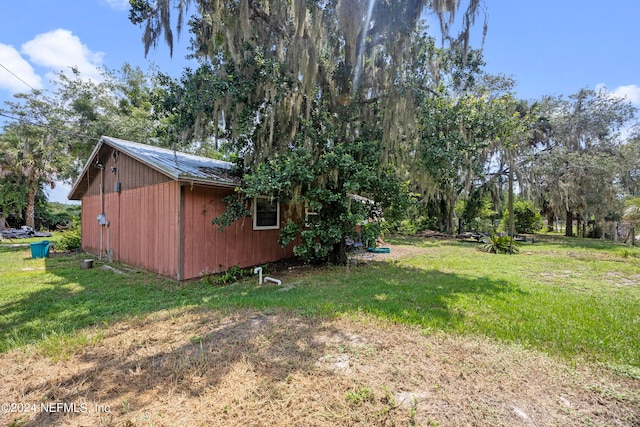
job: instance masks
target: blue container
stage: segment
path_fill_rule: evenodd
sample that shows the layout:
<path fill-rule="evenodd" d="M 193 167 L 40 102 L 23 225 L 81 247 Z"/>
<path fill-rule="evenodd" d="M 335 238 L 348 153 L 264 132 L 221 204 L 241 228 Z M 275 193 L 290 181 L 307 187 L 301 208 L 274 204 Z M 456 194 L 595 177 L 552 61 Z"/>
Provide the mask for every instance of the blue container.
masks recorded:
<path fill-rule="evenodd" d="M 390 253 L 390 248 L 386 247 L 382 247 L 380 248 L 368 248 L 368 251 L 374 253 Z"/>
<path fill-rule="evenodd" d="M 50 242 L 51 241 L 46 240 L 30 244 L 32 258 L 43 258 L 49 256 Z"/>

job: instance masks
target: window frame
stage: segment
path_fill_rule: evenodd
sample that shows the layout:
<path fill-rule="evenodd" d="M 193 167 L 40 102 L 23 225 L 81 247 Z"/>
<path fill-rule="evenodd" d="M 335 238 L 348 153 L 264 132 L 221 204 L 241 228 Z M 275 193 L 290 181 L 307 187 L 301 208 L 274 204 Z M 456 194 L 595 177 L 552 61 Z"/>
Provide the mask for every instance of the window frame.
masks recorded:
<path fill-rule="evenodd" d="M 318 211 L 309 210 L 309 208 L 305 205 L 304 227 L 308 229 L 313 227 L 313 223 L 310 221 L 310 217 L 314 217 L 318 219 L 319 213 Z"/>
<path fill-rule="evenodd" d="M 265 196 L 256 196 L 253 200 L 252 212 L 253 220 L 253 229 L 258 231 L 263 230 L 275 230 L 280 229 L 280 204 L 274 199 L 271 203 L 276 205 L 276 223 L 273 225 L 258 225 L 258 200 L 265 200 L 269 201 L 272 198 Z"/>

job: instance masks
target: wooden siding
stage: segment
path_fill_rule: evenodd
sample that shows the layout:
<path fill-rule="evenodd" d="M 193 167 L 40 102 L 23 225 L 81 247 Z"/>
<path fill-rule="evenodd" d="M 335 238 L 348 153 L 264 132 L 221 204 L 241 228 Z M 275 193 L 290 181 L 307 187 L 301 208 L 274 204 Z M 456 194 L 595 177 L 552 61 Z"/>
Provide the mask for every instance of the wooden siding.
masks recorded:
<path fill-rule="evenodd" d="M 237 221 L 222 233 L 211 224 L 211 220 L 226 210 L 222 198 L 234 192 L 229 189 L 181 184 L 122 153 L 114 158 L 113 149 L 109 147 L 100 153 L 99 161 L 105 166 L 102 172 L 93 166 L 87 171 L 88 189 L 82 199 L 82 246 L 84 251 L 98 255 L 100 251 L 100 232 L 102 228 L 103 254 L 112 249 L 114 260 L 138 267 L 180 280 L 195 278 L 207 273 L 223 271 L 235 265 L 243 268 L 275 261 L 293 256 L 292 245 L 284 249 L 277 244 L 280 230 L 253 230 L 252 218 L 248 217 Z M 109 226 L 100 226 L 96 218 L 102 211 L 109 222 Z M 286 211 L 282 208 L 280 222 L 282 227 L 287 219 Z M 122 183 L 120 192 L 113 191 L 116 182 Z M 104 179 L 104 194 L 100 197 L 100 183 Z M 112 174 L 111 167 L 117 168 Z"/>
<path fill-rule="evenodd" d="M 111 249 L 115 260 L 174 278 L 178 279 L 178 222 L 179 184 L 173 181 L 165 183 L 125 190 L 119 193 L 109 193 L 104 195 L 104 212 L 110 225 L 103 227 L 103 247 L 104 253 Z M 100 228 L 96 218 L 102 210 L 100 196 L 84 196 L 82 203 L 82 226 L 83 250 L 95 254 L 99 254 Z"/>
<path fill-rule="evenodd" d="M 82 247 L 83 251 L 94 254 L 99 254 L 99 239 L 100 227 L 95 218 L 101 213 L 101 207 L 100 196 L 94 197 L 85 197 L 82 201 L 81 227 L 82 241 Z"/>
<path fill-rule="evenodd" d="M 230 190 L 199 186 L 183 186 L 184 198 L 183 212 L 184 216 L 184 274 L 183 279 L 195 278 L 207 273 L 223 271 L 235 265 L 243 268 L 275 261 L 293 256 L 292 246 L 283 249 L 277 242 L 279 237 L 280 230 L 253 230 L 252 218 L 248 217 L 239 220 L 221 232 L 211 223 L 212 219 L 224 212 L 225 208 L 222 198 L 234 192 Z M 286 222 L 286 213 L 284 208 L 281 213 L 281 227 Z"/>
<path fill-rule="evenodd" d="M 85 179 L 88 181 L 88 188 L 85 195 L 90 196 L 100 195 L 101 172 L 103 174 L 104 184 L 104 193 L 107 194 L 115 192 L 115 186 L 116 182 L 120 182 L 122 191 L 171 181 L 171 179 L 163 174 L 145 165 L 131 157 L 125 154 L 120 152 L 114 157 L 114 149 L 104 145 L 99 154 L 98 161 L 105 167 L 102 171 L 96 167 L 88 167 Z M 111 168 L 115 168 L 113 173 Z"/>

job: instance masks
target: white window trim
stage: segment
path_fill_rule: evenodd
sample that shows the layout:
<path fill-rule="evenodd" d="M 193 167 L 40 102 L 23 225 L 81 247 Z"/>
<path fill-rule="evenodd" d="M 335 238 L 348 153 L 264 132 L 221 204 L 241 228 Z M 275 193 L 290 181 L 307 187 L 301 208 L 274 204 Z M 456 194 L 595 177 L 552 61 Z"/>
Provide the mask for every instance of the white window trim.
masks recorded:
<path fill-rule="evenodd" d="M 272 226 L 257 226 L 257 199 L 269 199 L 269 197 L 263 196 L 255 196 L 253 202 L 253 207 L 252 211 L 253 215 L 253 230 L 274 230 L 280 228 L 280 204 L 276 202 L 276 224 Z"/>
<path fill-rule="evenodd" d="M 309 210 L 305 205 L 305 222 L 304 224 L 306 228 L 311 228 L 312 226 L 310 219 L 311 216 L 317 217 L 319 214 L 317 211 L 313 211 Z"/>

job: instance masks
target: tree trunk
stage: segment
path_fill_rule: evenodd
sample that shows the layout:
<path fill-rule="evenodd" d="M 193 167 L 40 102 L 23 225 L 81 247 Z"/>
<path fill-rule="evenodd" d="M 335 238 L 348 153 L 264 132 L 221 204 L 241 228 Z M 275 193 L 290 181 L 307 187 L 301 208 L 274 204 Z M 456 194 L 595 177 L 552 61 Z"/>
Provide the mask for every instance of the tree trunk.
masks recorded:
<path fill-rule="evenodd" d="M 565 236 L 569 237 L 573 236 L 573 213 L 570 211 L 566 211 L 566 215 Z"/>
<path fill-rule="evenodd" d="M 347 265 L 348 258 L 346 252 L 346 242 L 343 237 L 340 242 L 334 244 L 333 248 L 329 255 L 329 263 L 333 265 Z"/>
<path fill-rule="evenodd" d="M 513 158 L 511 158 L 510 163 L 508 181 L 508 188 L 509 192 L 508 197 L 508 231 L 512 241 L 514 237 L 515 233 L 514 203 L 514 192 L 513 188 L 514 182 L 513 170 L 514 166 Z"/>
<path fill-rule="evenodd" d="M 454 204 L 450 199 L 448 203 L 447 227 L 446 233 L 449 234 L 454 234 L 454 220 L 455 208 Z"/>
<path fill-rule="evenodd" d="M 440 200 L 438 212 L 439 231 L 442 232 L 447 232 L 446 228 L 447 208 L 446 202 L 444 198 L 441 198 Z"/>
<path fill-rule="evenodd" d="M 575 217 L 577 225 L 576 234 L 577 237 L 580 237 L 581 233 L 582 218 L 579 214 Z M 585 235 L 581 236 L 584 237 L 584 236 Z"/>
<path fill-rule="evenodd" d="M 547 216 L 547 231 L 549 232 L 553 232 L 555 229 L 554 225 L 555 223 L 555 216 L 553 212 L 549 212 Z"/>
<path fill-rule="evenodd" d="M 35 230 L 35 200 L 38 187 L 36 180 L 30 180 L 28 187 L 27 198 L 27 202 L 25 210 L 25 225 L 29 226 Z"/>

